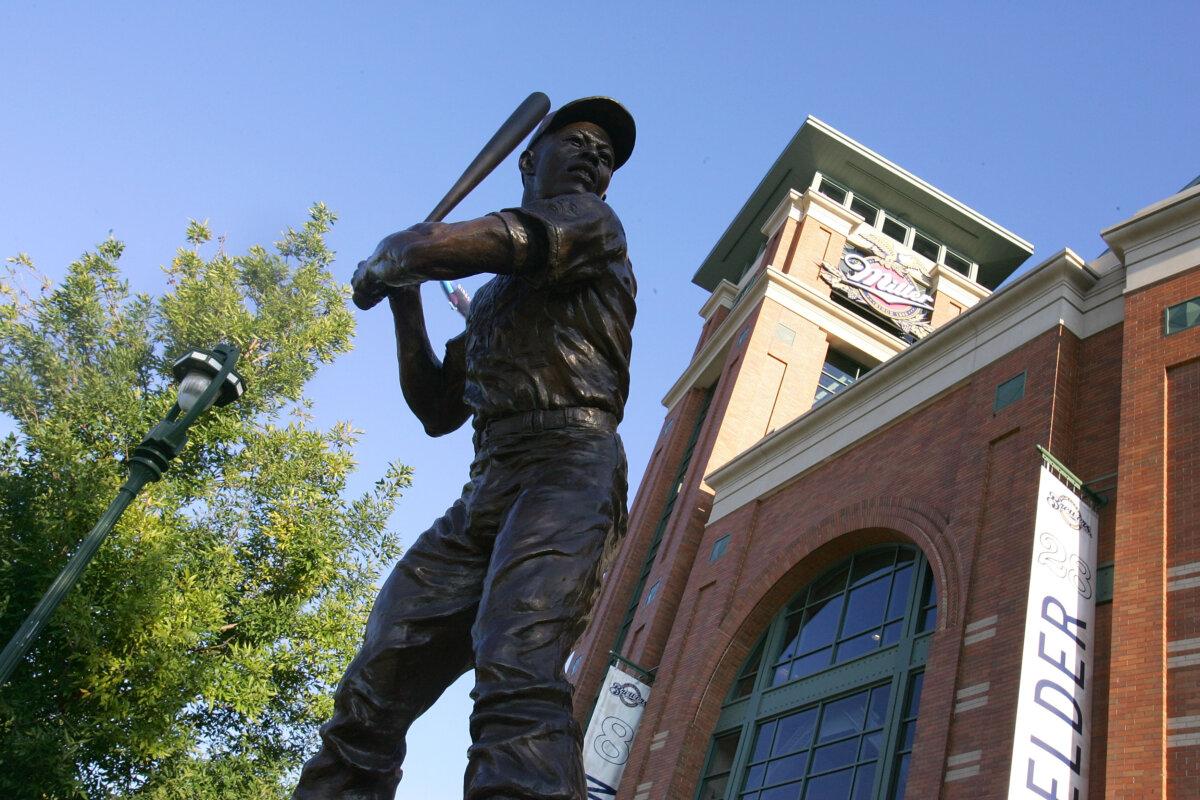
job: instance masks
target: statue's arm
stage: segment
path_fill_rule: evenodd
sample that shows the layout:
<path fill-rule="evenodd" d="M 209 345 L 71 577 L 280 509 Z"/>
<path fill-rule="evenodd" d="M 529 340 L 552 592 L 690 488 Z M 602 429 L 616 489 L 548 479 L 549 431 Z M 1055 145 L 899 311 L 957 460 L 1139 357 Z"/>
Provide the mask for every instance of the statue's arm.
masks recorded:
<path fill-rule="evenodd" d="M 447 346 L 445 358 L 440 361 L 435 355 L 429 341 L 421 302 L 419 284 L 391 290 L 388 296 L 394 319 L 401 387 L 405 400 L 430 436 L 441 436 L 458 429 L 471 414 L 464 400 L 465 370 L 465 353 L 461 336 L 451 340 Z"/>
<path fill-rule="evenodd" d="M 372 256 L 359 266 L 371 282 L 390 287 L 406 286 L 430 280 L 452 280 L 483 273 L 508 274 L 514 271 L 516 254 L 509 227 L 500 215 L 490 215 L 476 219 L 452 223 L 422 223 L 386 237 Z"/>

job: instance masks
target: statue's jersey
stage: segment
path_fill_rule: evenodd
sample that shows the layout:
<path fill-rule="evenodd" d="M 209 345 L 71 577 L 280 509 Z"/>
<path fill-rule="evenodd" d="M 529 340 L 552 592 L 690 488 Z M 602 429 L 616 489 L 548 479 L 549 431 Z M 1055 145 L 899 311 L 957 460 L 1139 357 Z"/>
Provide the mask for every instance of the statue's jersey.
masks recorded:
<path fill-rule="evenodd" d="M 514 254 L 514 271 L 489 280 L 473 297 L 465 333 L 451 342 L 449 347 L 465 347 L 465 401 L 473 410 L 477 429 L 496 419 L 529 411 L 579 407 L 602 409 L 621 419 L 628 392 L 632 326 L 634 321 L 636 287 L 621 223 L 606 202 L 592 194 L 571 194 L 532 202 L 497 214 L 505 222 Z"/>

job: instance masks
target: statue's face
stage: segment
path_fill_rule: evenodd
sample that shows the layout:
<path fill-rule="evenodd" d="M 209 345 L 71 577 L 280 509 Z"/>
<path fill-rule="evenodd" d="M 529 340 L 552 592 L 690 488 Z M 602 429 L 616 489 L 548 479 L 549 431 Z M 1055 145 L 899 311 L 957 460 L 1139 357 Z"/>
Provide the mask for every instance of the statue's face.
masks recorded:
<path fill-rule="evenodd" d="M 576 122 L 542 136 L 533 149 L 521 155 L 520 169 L 530 182 L 527 189 L 536 198 L 548 198 L 565 194 L 590 193 L 603 197 L 608 187 L 612 174 L 614 159 L 613 149 L 608 135 L 601 127 L 589 122 Z"/>

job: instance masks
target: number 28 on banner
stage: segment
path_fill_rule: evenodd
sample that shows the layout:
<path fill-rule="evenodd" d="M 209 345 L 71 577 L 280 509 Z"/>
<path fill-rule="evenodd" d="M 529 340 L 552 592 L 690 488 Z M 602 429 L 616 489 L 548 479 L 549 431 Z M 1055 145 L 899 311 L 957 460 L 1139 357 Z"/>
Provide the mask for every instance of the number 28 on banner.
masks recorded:
<path fill-rule="evenodd" d="M 595 751 L 602 759 L 611 764 L 618 765 L 624 765 L 628 759 L 629 753 L 629 746 L 633 739 L 634 729 L 622 720 L 615 717 L 609 716 L 604 719 L 601 726 L 601 734 L 595 738 L 593 747 Z"/>

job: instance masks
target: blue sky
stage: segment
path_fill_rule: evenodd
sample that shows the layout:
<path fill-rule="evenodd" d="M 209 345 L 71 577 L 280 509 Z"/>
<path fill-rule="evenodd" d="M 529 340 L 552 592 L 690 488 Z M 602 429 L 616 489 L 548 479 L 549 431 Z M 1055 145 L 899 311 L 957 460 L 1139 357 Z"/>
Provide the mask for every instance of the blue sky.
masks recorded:
<path fill-rule="evenodd" d="M 384 234 L 422 220 L 497 126 L 530 90 L 545 91 L 556 104 L 584 95 L 608 94 L 626 103 L 639 123 L 638 150 L 614 180 L 608 198 L 624 222 L 640 287 L 632 383 L 624 433 L 635 486 L 663 417 L 660 400 L 693 350 L 704 294 L 689 278 L 806 114 L 817 116 L 1035 244 L 1030 267 L 1067 245 L 1091 259 L 1104 248 L 1097 232 L 1174 191 L 1200 173 L 1200 56 L 1194 42 L 1200 7 L 1193 3 L 832 4 L 788 3 L 260 3 L 7 3 L 0 7 L 0 257 L 27 251 L 50 276 L 111 232 L 128 244 L 123 263 L 134 290 L 157 292 L 189 218 L 207 219 L 235 253 L 301 222 L 310 203 L 323 200 L 342 217 L 330 238 L 344 279 Z M 393 521 L 409 542 L 458 495 L 471 453 L 466 432 L 428 440 L 403 405 L 395 381 L 390 322 L 383 306 L 360 316 L 355 350 L 318 376 L 311 388 L 320 425 L 347 418 L 363 431 L 357 487 L 366 487 L 392 458 L 415 466 L 415 484 Z M 453 797 L 459 794 L 466 750 L 469 681 L 463 680 L 413 729 L 401 796 Z M 450 216 L 460 219 L 518 203 L 520 191 L 513 157 Z M 444 341 L 462 324 L 431 286 L 426 294 L 432 337 Z"/>

